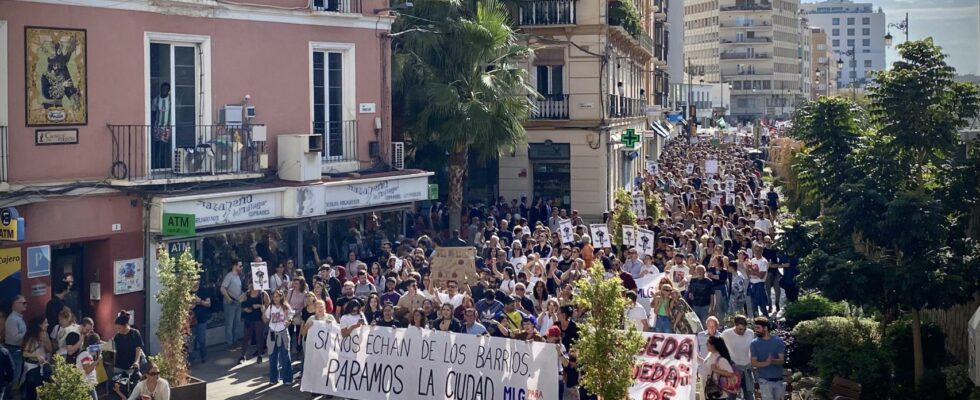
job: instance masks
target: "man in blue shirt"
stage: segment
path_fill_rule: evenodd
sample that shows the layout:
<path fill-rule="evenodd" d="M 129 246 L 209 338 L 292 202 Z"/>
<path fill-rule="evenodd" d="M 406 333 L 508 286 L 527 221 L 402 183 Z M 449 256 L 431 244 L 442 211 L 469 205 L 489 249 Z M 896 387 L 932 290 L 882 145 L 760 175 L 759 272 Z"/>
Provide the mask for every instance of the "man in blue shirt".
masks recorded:
<path fill-rule="evenodd" d="M 467 308 L 464 312 L 464 320 L 465 322 L 462 328 L 462 333 L 473 335 L 485 335 L 489 333 L 484 325 L 477 321 L 478 314 L 475 308 Z"/>
<path fill-rule="evenodd" d="M 484 292 L 484 299 L 475 304 L 476 311 L 479 313 L 478 317 L 480 321 L 493 321 L 503 309 L 503 305 L 500 301 L 496 300 L 496 291 L 491 289 Z"/>
<path fill-rule="evenodd" d="M 750 343 L 751 364 L 756 370 L 762 400 L 783 400 L 785 390 L 783 379 L 783 365 L 785 358 L 785 344 L 781 338 L 770 336 L 770 325 L 768 319 L 764 317 L 757 317 L 754 321 L 756 338 Z"/>

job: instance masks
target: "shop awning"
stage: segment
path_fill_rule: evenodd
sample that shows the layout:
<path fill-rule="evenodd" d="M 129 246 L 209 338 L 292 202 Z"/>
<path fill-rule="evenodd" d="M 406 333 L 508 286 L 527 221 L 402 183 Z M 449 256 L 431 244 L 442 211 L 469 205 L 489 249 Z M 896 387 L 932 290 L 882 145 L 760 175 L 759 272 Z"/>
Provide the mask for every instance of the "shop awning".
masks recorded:
<path fill-rule="evenodd" d="M 669 130 L 665 127 L 658 121 L 654 120 L 651 124 L 651 126 L 657 134 L 664 138 L 668 138 L 670 135 Z"/>

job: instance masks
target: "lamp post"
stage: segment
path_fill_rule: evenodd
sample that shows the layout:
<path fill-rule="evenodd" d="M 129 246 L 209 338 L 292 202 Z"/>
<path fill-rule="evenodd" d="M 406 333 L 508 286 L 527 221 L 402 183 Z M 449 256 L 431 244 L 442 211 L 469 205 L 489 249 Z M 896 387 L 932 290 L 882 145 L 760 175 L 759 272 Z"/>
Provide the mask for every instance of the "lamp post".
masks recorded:
<path fill-rule="evenodd" d="M 888 29 L 893 27 L 905 34 L 905 41 L 908 42 L 909 40 L 909 20 L 908 13 L 905 13 L 904 19 L 896 23 L 888 23 Z M 884 37 L 885 42 L 886 46 L 891 47 L 893 38 L 889 30 Z"/>
<path fill-rule="evenodd" d="M 856 79 L 856 59 L 855 61 L 856 53 L 853 45 L 848 51 L 838 52 L 844 56 L 849 56 L 851 63 L 851 72 L 855 72 L 855 77 L 849 80 L 852 91 L 852 101 L 856 101 L 856 91 L 855 84 L 854 80 Z M 837 62 L 838 69 L 843 71 L 843 65 L 844 63 L 841 57 Z"/>

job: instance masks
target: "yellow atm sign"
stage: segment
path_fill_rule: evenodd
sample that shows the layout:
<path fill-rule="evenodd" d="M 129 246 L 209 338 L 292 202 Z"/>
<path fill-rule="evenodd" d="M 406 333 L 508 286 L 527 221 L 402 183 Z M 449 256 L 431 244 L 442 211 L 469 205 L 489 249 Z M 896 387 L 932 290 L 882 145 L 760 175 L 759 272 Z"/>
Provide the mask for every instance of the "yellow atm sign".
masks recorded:
<path fill-rule="evenodd" d="M 0 212 L 0 241 L 23 241 L 25 232 L 24 225 L 24 219 L 20 217 L 15 208 L 3 208 Z"/>
<path fill-rule="evenodd" d="M 196 232 L 196 218 L 194 214 L 162 213 L 162 233 L 166 236 L 185 236 L 194 235 Z"/>

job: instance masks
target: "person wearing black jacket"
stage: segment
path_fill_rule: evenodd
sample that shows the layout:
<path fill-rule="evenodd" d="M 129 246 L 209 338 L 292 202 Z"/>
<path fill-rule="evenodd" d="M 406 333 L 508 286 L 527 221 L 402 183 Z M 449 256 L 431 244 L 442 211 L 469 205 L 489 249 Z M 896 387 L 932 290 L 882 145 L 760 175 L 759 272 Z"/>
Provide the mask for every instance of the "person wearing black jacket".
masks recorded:
<path fill-rule="evenodd" d="M 13 360 L 11 355 L 5 346 L 0 346 L 0 399 L 4 398 L 7 387 L 14 379 L 15 374 L 14 369 Z"/>
<path fill-rule="evenodd" d="M 67 285 L 62 282 L 57 282 L 54 287 L 54 294 L 49 302 L 46 304 L 45 315 L 49 325 L 47 332 L 50 335 L 53 330 L 59 323 L 58 317 L 63 308 L 65 308 L 65 304 L 64 299 L 68 292 Z"/>

